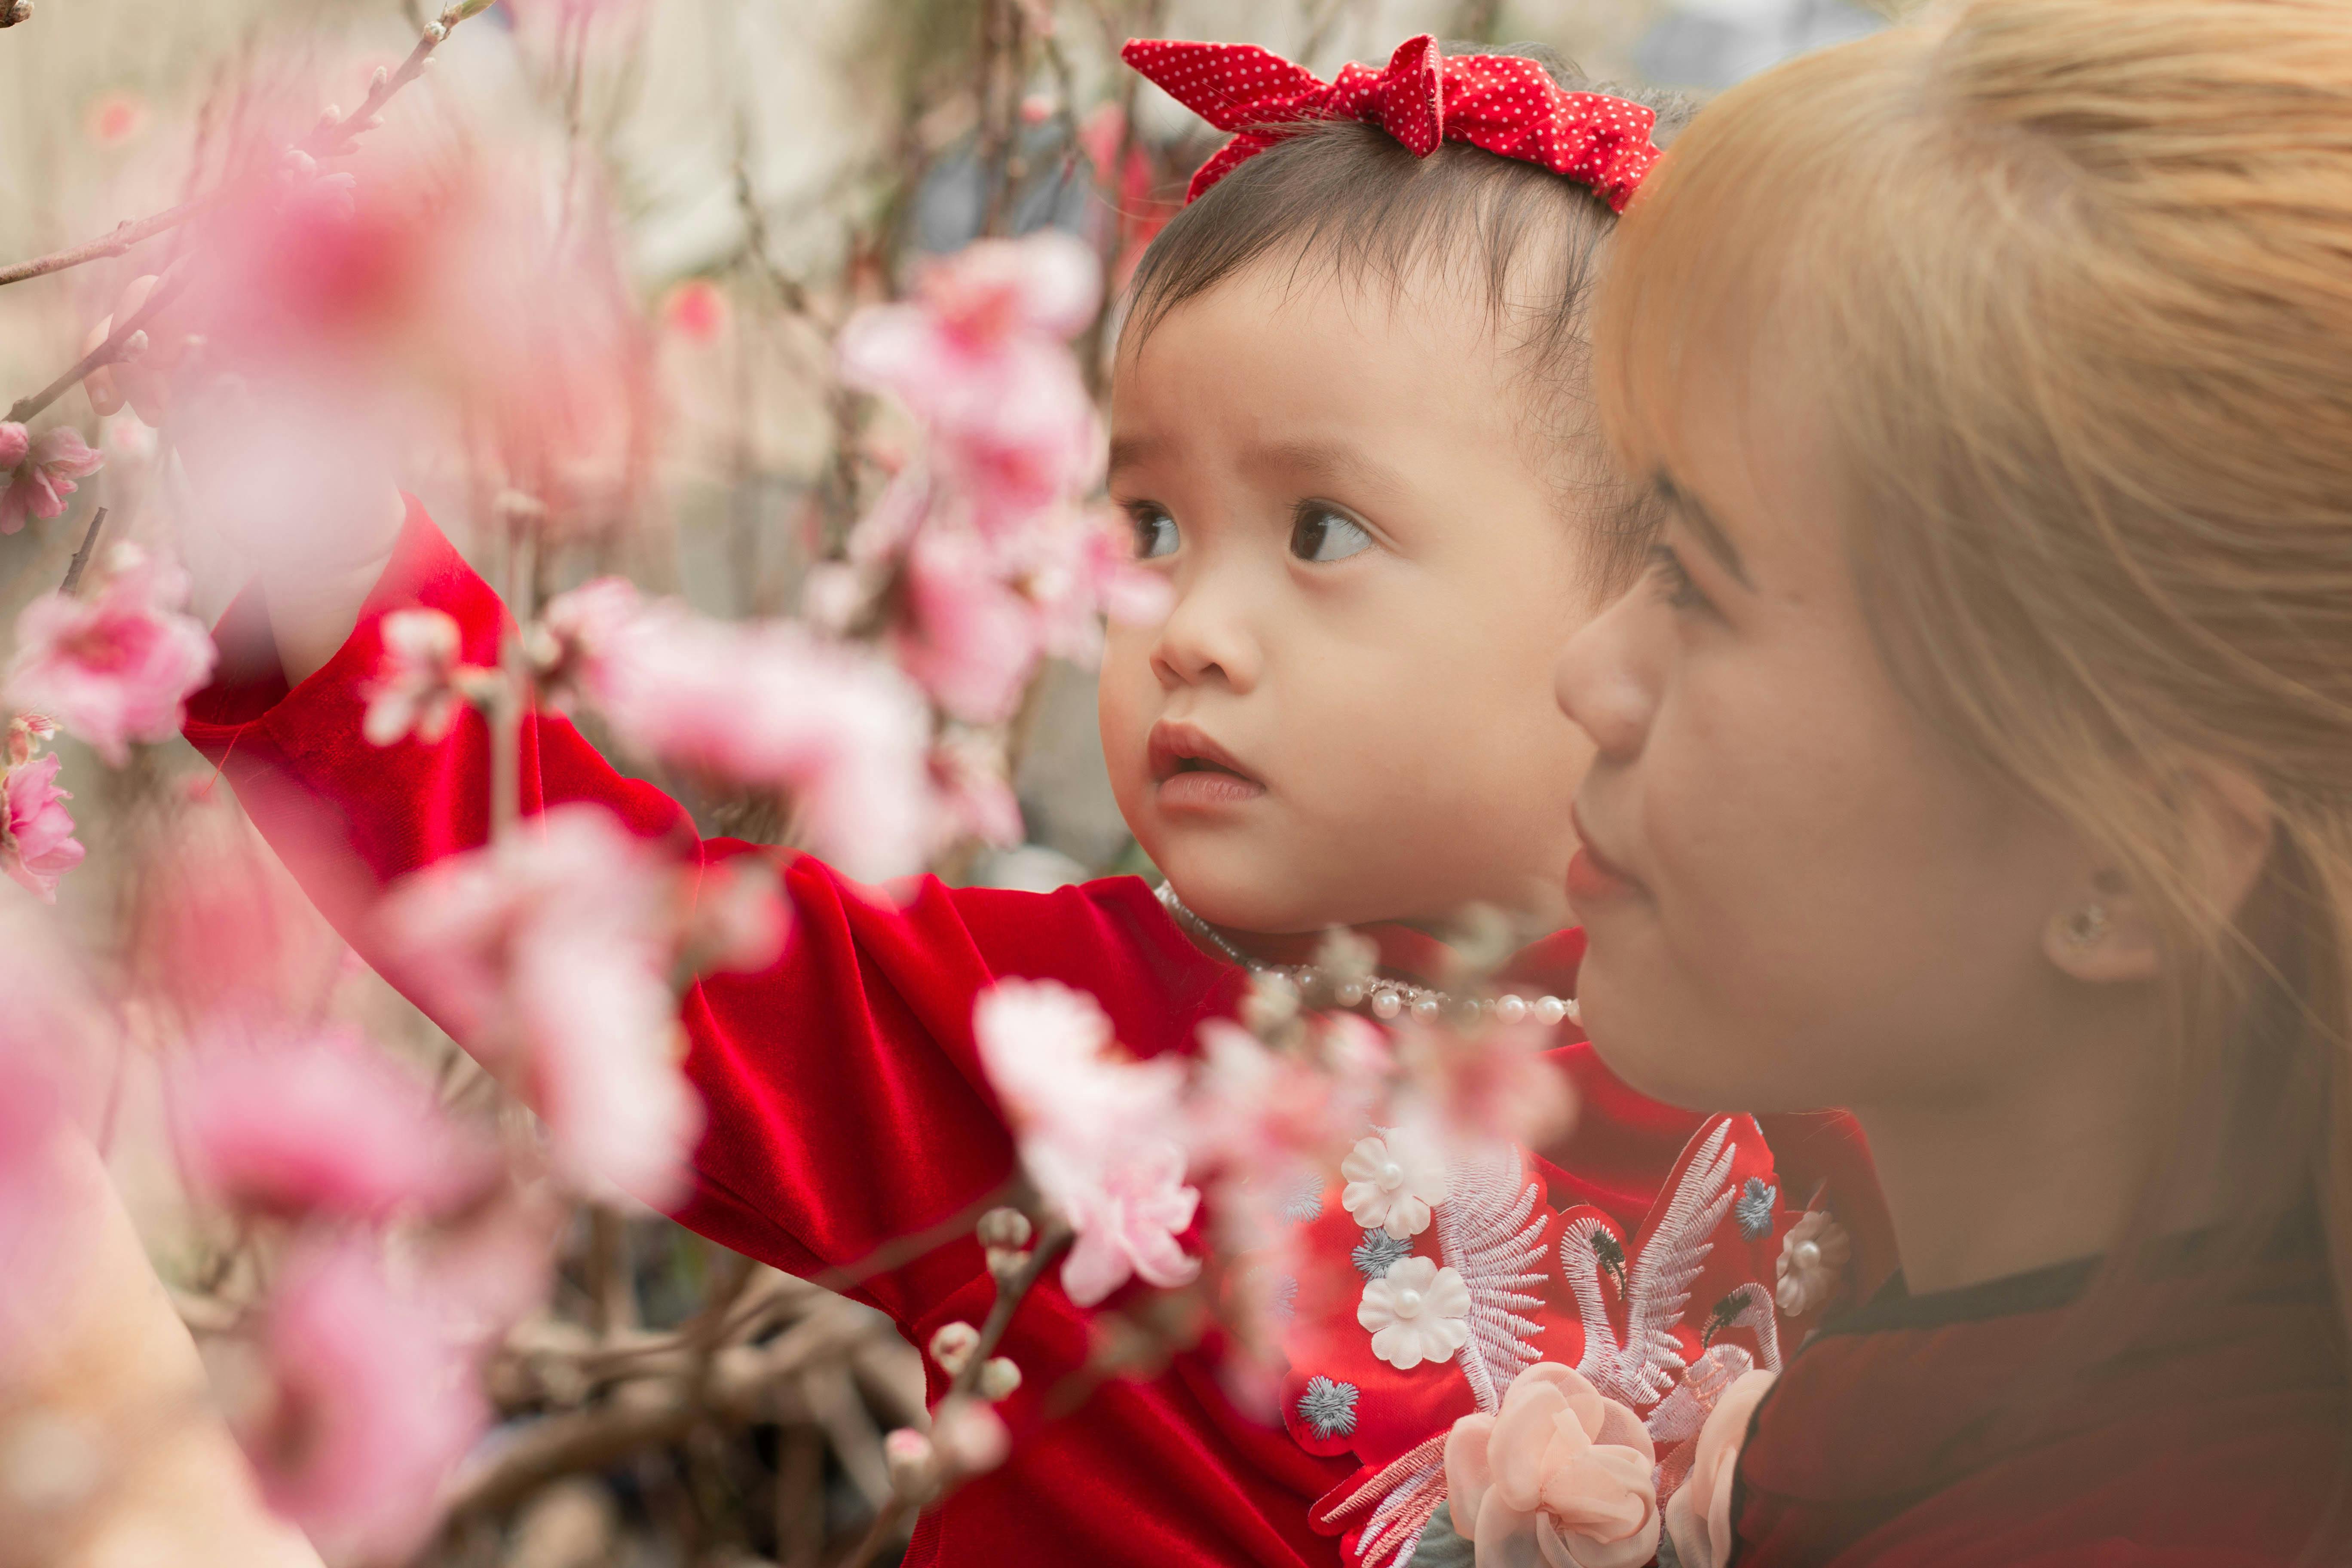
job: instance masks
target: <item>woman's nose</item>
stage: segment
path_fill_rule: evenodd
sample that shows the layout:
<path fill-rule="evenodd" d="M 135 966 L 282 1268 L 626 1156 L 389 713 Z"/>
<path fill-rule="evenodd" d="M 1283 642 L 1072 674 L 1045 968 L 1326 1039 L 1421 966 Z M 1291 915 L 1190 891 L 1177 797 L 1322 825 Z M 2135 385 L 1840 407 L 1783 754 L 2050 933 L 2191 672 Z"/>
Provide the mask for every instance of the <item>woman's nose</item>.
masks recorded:
<path fill-rule="evenodd" d="M 1554 670 L 1555 698 L 1565 715 L 1587 732 L 1602 760 L 1622 763 L 1639 754 L 1656 710 L 1655 676 L 1641 655 L 1645 642 L 1643 616 L 1651 606 L 1638 591 L 1620 599 L 1574 636 L 1560 655 Z"/>

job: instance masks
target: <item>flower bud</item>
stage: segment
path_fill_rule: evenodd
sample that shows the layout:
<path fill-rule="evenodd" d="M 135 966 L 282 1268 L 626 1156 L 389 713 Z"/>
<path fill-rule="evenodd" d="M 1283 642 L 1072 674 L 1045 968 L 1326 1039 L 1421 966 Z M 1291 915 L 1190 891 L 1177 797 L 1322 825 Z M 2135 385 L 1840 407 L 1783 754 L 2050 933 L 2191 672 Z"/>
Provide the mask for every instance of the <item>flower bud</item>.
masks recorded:
<path fill-rule="evenodd" d="M 961 1395 L 943 1402 L 934 1414 L 931 1447 L 945 1472 L 959 1478 L 983 1473 L 1001 1466 L 1009 1450 L 1011 1437 L 1001 1417 L 988 1405 Z"/>
<path fill-rule="evenodd" d="M 889 1433 L 883 1442 L 886 1462 L 894 1490 L 901 1498 L 919 1506 L 936 1493 L 939 1480 L 939 1466 L 931 1440 L 912 1428 L 899 1428 Z"/>
<path fill-rule="evenodd" d="M 1031 1221 L 1019 1210 L 1006 1205 L 988 1210 L 980 1220 L 976 1234 L 982 1246 L 993 1249 L 1017 1249 L 1026 1247 L 1034 1235 Z"/>
<path fill-rule="evenodd" d="M 951 1377 L 961 1372 L 979 1342 L 979 1331 L 968 1322 L 958 1321 L 946 1323 L 935 1332 L 929 1342 L 929 1352 L 933 1360 Z"/>
<path fill-rule="evenodd" d="M 116 363 L 127 363 L 145 354 L 150 345 L 147 332 L 142 329 L 134 332 L 121 344 L 117 355 Z"/>
<path fill-rule="evenodd" d="M 1007 1398 L 1022 1385 L 1022 1374 L 1017 1364 L 1008 1358 L 1000 1356 L 983 1362 L 976 1382 L 976 1389 L 982 1398 L 994 1402 Z"/>
<path fill-rule="evenodd" d="M 1002 1284 L 1012 1280 L 1028 1262 L 1031 1254 L 1025 1249 L 992 1247 L 986 1249 L 986 1262 L 992 1276 Z"/>

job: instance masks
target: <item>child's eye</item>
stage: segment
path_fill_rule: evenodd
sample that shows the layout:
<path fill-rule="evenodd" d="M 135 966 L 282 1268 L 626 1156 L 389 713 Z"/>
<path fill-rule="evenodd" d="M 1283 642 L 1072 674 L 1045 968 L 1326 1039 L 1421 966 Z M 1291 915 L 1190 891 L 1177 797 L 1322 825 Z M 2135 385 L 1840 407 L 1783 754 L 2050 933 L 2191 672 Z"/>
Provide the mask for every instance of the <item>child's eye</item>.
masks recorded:
<path fill-rule="evenodd" d="M 1305 502 L 1296 511 L 1290 543 L 1291 553 L 1300 560 L 1320 563 L 1334 562 L 1351 557 L 1372 546 L 1374 541 L 1364 525 L 1326 503 Z"/>
<path fill-rule="evenodd" d="M 1709 604 L 1672 547 L 1663 542 L 1654 542 L 1649 548 L 1650 572 L 1657 591 L 1676 610 L 1709 609 Z"/>
<path fill-rule="evenodd" d="M 1137 559 L 1149 560 L 1172 555 L 1181 545 L 1181 534 L 1174 519 L 1164 510 L 1155 505 L 1139 503 L 1128 509 L 1135 534 Z"/>

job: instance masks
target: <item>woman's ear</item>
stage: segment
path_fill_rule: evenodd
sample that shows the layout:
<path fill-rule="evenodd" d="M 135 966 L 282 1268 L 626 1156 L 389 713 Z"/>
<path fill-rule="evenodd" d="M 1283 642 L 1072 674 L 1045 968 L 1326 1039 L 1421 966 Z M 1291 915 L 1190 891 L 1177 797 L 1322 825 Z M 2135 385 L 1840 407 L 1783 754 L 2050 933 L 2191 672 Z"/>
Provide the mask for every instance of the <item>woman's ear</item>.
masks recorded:
<path fill-rule="evenodd" d="M 2202 759 L 2183 765 L 2179 778 L 2189 864 L 2185 868 L 2207 906 L 2221 920 L 2235 919 L 2255 884 L 2271 852 L 2275 817 L 2266 792 L 2251 775 L 2235 767 Z M 2144 982 L 2157 978 L 2161 967 L 2161 942 L 2147 904 L 2113 867 L 2090 869 L 2045 922 L 2042 946 L 2050 962 L 2073 979 L 2094 984 Z"/>

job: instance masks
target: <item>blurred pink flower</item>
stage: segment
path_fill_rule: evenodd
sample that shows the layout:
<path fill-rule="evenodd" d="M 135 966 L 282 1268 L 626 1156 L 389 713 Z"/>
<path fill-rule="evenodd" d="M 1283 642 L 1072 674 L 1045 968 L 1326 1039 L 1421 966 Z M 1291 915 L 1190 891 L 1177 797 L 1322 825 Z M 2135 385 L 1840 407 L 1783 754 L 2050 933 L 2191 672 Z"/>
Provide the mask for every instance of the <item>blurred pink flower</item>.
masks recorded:
<path fill-rule="evenodd" d="M 1099 461 L 1095 410 L 1065 342 L 1091 321 L 1099 294 L 1099 267 L 1090 249 L 1069 236 L 1048 232 L 1013 241 L 982 241 L 922 270 L 913 302 L 869 308 L 852 319 L 839 339 L 843 374 L 852 384 L 896 396 L 929 429 L 937 463 L 969 496 L 982 532 L 994 532 L 1086 486 Z"/>
<path fill-rule="evenodd" d="M 1654 1479 L 1654 1445 L 1633 1409 L 1602 1395 L 1580 1374 L 1563 1365 L 1543 1362 L 1517 1375 L 1496 1412 L 1458 1418 L 1444 1444 L 1445 1479 L 1454 1527 L 1459 1536 L 1473 1542 L 1479 1563 L 1542 1563 L 1576 1568 L 1640 1568 L 1656 1554 L 1660 1527 Z"/>
<path fill-rule="evenodd" d="M 1000 722 L 1011 716 L 1041 655 L 1043 637 L 1037 608 L 1004 580 L 985 542 L 971 532 L 933 528 L 923 531 L 909 547 L 906 559 L 904 619 L 893 642 L 897 662 L 956 718 L 982 725 Z"/>
<path fill-rule="evenodd" d="M 283 1217 L 314 1214 L 373 1220 L 407 1206 L 435 1212 L 478 1194 L 496 1172 L 490 1151 L 450 1121 L 426 1088 L 352 1032 L 337 1028 L 309 1037 L 285 1037 L 257 1044 L 215 1040 L 197 1052 L 176 1087 L 174 1104 L 181 1151 L 194 1185 L 233 1208 Z"/>
<path fill-rule="evenodd" d="M 653 605 L 609 637 L 583 683 L 625 745 L 677 766 L 740 784 L 789 794 L 799 830 L 811 848 L 856 880 L 877 880 L 919 870 L 933 839 L 936 810 L 927 767 L 931 717 L 919 694 L 895 668 L 856 649 L 821 643 L 788 622 L 725 623 L 693 615 L 671 601 Z"/>
<path fill-rule="evenodd" d="M 1010 1436 L 1001 1416 L 986 1403 L 969 1395 L 944 1400 L 934 1413 L 929 1452 L 951 1477 L 962 1478 L 992 1470 L 1002 1464 L 1010 1451 Z"/>
<path fill-rule="evenodd" d="M 381 910 L 387 960 L 406 973 L 441 1021 L 545 1119 L 559 1162 L 576 1183 L 615 1186 L 660 1207 L 685 1192 L 685 1164 L 701 1128 L 701 1108 L 678 1070 L 676 1005 L 667 980 L 677 940 L 671 871 L 600 806 L 567 804 L 525 820 L 512 836 L 488 848 L 439 862 L 400 884 Z"/>
<path fill-rule="evenodd" d="M 102 147 L 121 146 L 137 137 L 148 125 L 150 116 L 146 101 L 138 94 L 124 89 L 100 93 L 89 105 L 85 112 L 85 126 L 91 140 Z"/>
<path fill-rule="evenodd" d="M 53 752 L 7 769 L 5 783 L 6 821 L 0 832 L 0 869 L 46 901 L 54 902 L 56 887 L 63 875 L 82 862 L 86 849 L 73 836 L 77 826 L 60 803 L 71 796 L 53 785 L 61 760 Z"/>
<path fill-rule="evenodd" d="M 635 584 L 625 577 L 606 575 L 550 599 L 525 641 L 542 690 L 555 706 L 565 709 L 583 692 L 592 701 L 602 702 L 609 671 L 607 654 L 646 608 Z"/>
<path fill-rule="evenodd" d="M 1159 1289 L 1185 1285 L 1198 1275 L 1201 1260 L 1185 1253 L 1178 1238 L 1192 1224 L 1198 1206 L 1198 1190 L 1182 1183 L 1186 1163 L 1181 1147 L 1165 1140 L 1121 1151 L 1104 1164 L 1081 1175 L 1072 1172 L 1039 1187 L 1062 1208 L 1076 1237 L 1060 1273 L 1064 1289 L 1076 1305 L 1093 1306 L 1135 1277 Z"/>
<path fill-rule="evenodd" d="M 705 866 L 698 877 L 683 879 L 689 907 L 682 921 L 681 963 L 691 973 L 752 973 L 765 968 L 781 956 L 790 924 L 790 911 L 772 866 L 762 857 L 742 856 Z"/>
<path fill-rule="evenodd" d="M 1024 1165 L 1043 1196 L 1064 1215 L 1078 1237 L 1062 1270 L 1065 1288 L 1077 1304 L 1091 1306 L 1135 1275 L 1163 1288 L 1191 1279 L 1199 1267 L 1175 1239 L 1193 1220 L 1199 1194 L 1182 1183 L 1186 1161 L 1181 1143 L 1183 1068 L 1173 1060 L 1132 1061 L 1117 1053 L 1108 1021 L 1092 997 L 1052 982 L 1003 980 L 983 994 L 975 1007 L 974 1028 L 982 1064 L 1016 1131 Z"/>
<path fill-rule="evenodd" d="M 6 469 L 5 488 L 0 488 L 0 534 L 13 534 L 22 530 L 28 516 L 47 519 L 62 514 L 66 498 L 78 490 L 76 480 L 96 472 L 104 463 L 103 458 L 86 445 L 77 431 L 58 426 L 30 438 L 22 424 L 0 424 L 0 469 Z"/>
<path fill-rule="evenodd" d="M 1725 1568 L 1735 1543 L 1731 1509 L 1738 1460 L 1756 1411 L 1778 1374 L 1758 1369 L 1743 1374 L 1722 1394 L 1698 1436 L 1690 1474 L 1668 1502 L 1664 1523 L 1681 1563 L 1688 1568 Z"/>
<path fill-rule="evenodd" d="M 452 617 L 436 609 L 410 609 L 389 613 L 379 622 L 383 653 L 376 679 L 365 690 L 368 703 L 362 731 L 371 743 L 385 747 L 412 733 L 424 745 L 436 744 L 447 735 L 467 700 L 461 679 L 459 627 Z"/>
<path fill-rule="evenodd" d="M 727 294 L 709 279 L 692 279 L 677 284 L 664 297 L 660 316 L 667 329 L 680 339 L 701 346 L 715 342 L 725 331 L 730 311 Z"/>
<path fill-rule="evenodd" d="M 1575 1105 L 1570 1081 L 1545 1054 L 1559 1043 L 1556 1028 L 1529 1019 L 1512 1024 L 1486 1022 L 1469 1031 L 1423 1025 L 1408 1018 L 1396 1022 L 1397 1052 L 1422 1100 L 1435 1113 L 1445 1139 L 1473 1145 L 1504 1142 L 1540 1148 L 1563 1132 L 1573 1120 Z"/>
<path fill-rule="evenodd" d="M 53 739 L 58 729 L 54 721 L 39 713 L 23 712 L 11 719 L 7 728 L 6 757 L 8 765 L 19 765 L 30 760 L 43 744 Z"/>
<path fill-rule="evenodd" d="M 268 1306 L 263 1342 L 268 1393 L 239 1427 L 269 1506 L 301 1527 L 330 1557 L 402 1562 L 438 1522 L 434 1500 L 446 1475 L 485 1428 L 488 1414 L 467 1361 L 432 1310 L 395 1291 L 363 1237 L 309 1244 L 288 1258 Z"/>
<path fill-rule="evenodd" d="M 184 718 L 184 700 L 208 679 L 217 655 L 203 624 L 181 612 L 188 592 L 188 578 L 177 567 L 126 543 L 110 551 L 106 576 L 94 595 L 86 599 L 48 592 L 28 604 L 16 621 L 17 652 L 5 679 L 10 701 L 48 715 L 117 767 L 127 760 L 129 741 L 165 742 L 175 737 Z"/>
<path fill-rule="evenodd" d="M 1025 832 L 1020 804 L 1005 773 L 1005 761 L 1002 747 L 971 734 L 951 734 L 933 748 L 930 762 L 933 782 L 943 809 L 943 838 L 967 835 L 997 848 L 1021 845 Z"/>

